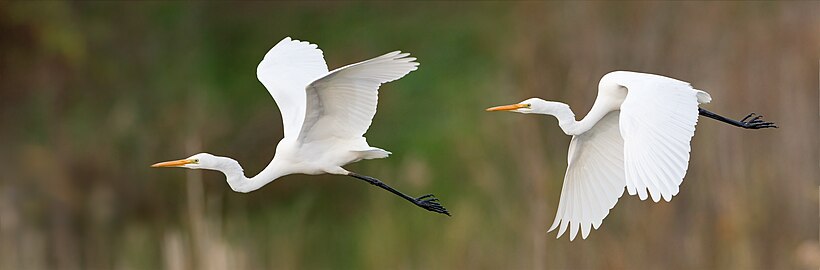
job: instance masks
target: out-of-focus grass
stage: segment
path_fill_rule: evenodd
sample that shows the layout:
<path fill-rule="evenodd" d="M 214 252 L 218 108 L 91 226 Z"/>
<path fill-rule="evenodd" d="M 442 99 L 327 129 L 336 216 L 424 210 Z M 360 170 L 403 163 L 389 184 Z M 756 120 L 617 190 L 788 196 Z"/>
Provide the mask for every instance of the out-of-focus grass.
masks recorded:
<path fill-rule="evenodd" d="M 815 3 L 304 3 L 117 3 L 12 2 L 0 4 L 0 168 L 0 269 L 88 268 L 93 269 L 257 269 L 261 268 L 302 269 L 524 269 L 528 268 L 769 269 L 817 268 L 818 90 L 819 5 Z M 749 132 L 702 118 L 694 140 L 689 172 L 679 195 L 670 203 L 652 204 L 626 195 L 588 240 L 569 242 L 546 233 L 558 203 L 569 140 L 548 117 L 482 113 L 484 107 L 515 102 L 534 96 L 568 102 L 580 117 L 593 104 L 600 75 L 619 69 L 653 72 L 689 81 L 715 98 L 709 109 L 732 117 L 756 110 L 782 128 Z M 419 70 L 382 88 L 379 109 L 367 141 L 396 153 L 387 159 L 360 162 L 347 168 L 381 178 L 411 194 L 435 193 L 454 214 L 451 218 L 427 213 L 370 186 L 339 176 L 287 176 L 252 194 L 231 193 L 220 174 L 148 169 L 150 163 L 204 151 L 237 158 L 252 176 L 269 162 L 282 131 L 276 105 L 256 79 L 254 69 L 266 50 L 286 35 L 320 44 L 331 69 L 396 49 L 410 52 L 422 62 Z"/>

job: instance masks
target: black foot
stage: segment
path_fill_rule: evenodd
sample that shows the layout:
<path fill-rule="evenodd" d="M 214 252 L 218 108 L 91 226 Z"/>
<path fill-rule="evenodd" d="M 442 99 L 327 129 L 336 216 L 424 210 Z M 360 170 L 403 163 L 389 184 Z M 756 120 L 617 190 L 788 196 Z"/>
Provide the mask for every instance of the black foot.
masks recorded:
<path fill-rule="evenodd" d="M 751 113 L 739 121 L 743 126 L 741 127 L 748 129 L 752 129 L 773 128 L 778 128 L 775 124 L 771 122 L 766 122 L 762 120 L 763 115 L 756 115 L 755 113 Z"/>
<path fill-rule="evenodd" d="M 439 203 L 437 198 L 435 198 L 433 194 L 429 194 L 416 198 L 414 203 L 419 206 L 429 211 L 445 214 L 451 216 L 449 212 Z"/>

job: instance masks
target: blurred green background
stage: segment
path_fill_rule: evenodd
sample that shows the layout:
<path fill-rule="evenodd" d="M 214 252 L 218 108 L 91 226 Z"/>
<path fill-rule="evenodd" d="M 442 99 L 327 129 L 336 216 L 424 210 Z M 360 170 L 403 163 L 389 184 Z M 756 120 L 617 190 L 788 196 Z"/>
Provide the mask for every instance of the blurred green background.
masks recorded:
<path fill-rule="evenodd" d="M 820 4 L 816 2 L 693 3 L 509 2 L 294 3 L 30 2 L 0 2 L 0 269 L 818 269 L 820 263 L 818 240 L 818 129 L 818 50 L 820 46 Z M 781 128 L 751 132 L 702 118 L 692 145 L 691 164 L 680 193 L 671 203 L 649 203 L 626 195 L 589 239 L 572 241 L 545 233 L 557 209 L 569 141 L 551 117 L 483 112 L 486 107 L 517 102 L 534 96 L 567 102 L 581 118 L 596 99 L 598 78 L 611 70 L 634 70 L 661 74 L 688 81 L 714 98 L 705 108 L 734 118 L 758 111 Z M 221 173 L 147 168 L 153 162 L 186 157 L 201 150 L 238 159 L 251 177 L 267 165 L 283 132 L 276 104 L 255 77 L 255 67 L 267 50 L 286 35 L 319 44 L 331 69 L 395 50 L 409 51 L 421 61 L 420 70 L 381 88 L 379 111 L 367 136 L 371 145 L 393 151 L 391 158 L 349 164 L 348 169 L 375 176 L 412 195 L 435 193 L 454 215 L 450 218 L 423 211 L 390 194 L 348 177 L 291 175 L 248 195 L 231 192 Z"/>

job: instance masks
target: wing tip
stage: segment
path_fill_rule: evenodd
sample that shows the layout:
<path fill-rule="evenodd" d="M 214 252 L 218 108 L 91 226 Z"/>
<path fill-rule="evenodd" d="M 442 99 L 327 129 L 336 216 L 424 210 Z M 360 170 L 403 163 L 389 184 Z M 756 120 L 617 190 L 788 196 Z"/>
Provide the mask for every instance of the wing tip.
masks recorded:
<path fill-rule="evenodd" d="M 403 52 L 399 50 L 397 50 L 382 55 L 376 58 L 384 58 L 392 60 L 400 60 L 408 62 L 412 62 L 418 59 L 415 57 L 408 57 L 412 54 L 408 52 Z"/>
<path fill-rule="evenodd" d="M 590 233 L 592 224 L 586 223 L 585 223 L 581 225 L 581 235 L 582 239 L 586 239 Z"/>
<path fill-rule="evenodd" d="M 298 44 L 302 44 L 312 49 L 318 49 L 318 45 L 305 40 L 294 39 L 289 36 L 284 37 L 279 43 L 275 44 L 278 45 L 285 43 L 290 43 L 295 45 Z M 274 48 L 276 47 L 275 45 Z"/>
<path fill-rule="evenodd" d="M 553 231 L 557 228 L 558 222 L 556 222 L 548 229 L 547 233 L 549 233 Z"/>

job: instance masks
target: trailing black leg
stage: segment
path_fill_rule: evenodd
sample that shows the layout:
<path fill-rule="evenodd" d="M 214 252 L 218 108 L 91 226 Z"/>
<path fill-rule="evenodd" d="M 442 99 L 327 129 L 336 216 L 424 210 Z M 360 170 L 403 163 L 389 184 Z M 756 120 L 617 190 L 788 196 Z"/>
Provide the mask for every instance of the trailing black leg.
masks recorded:
<path fill-rule="evenodd" d="M 369 176 L 362 175 L 355 173 L 351 172 L 347 175 L 362 180 L 376 186 L 391 192 L 392 193 L 407 200 L 416 205 L 429 211 L 445 214 L 450 216 L 450 213 L 437 201 L 440 201 L 431 194 L 429 194 L 416 198 L 407 195 L 391 187 L 377 179 Z"/>
<path fill-rule="evenodd" d="M 717 114 L 709 111 L 699 107 L 699 115 L 714 119 L 728 124 L 743 128 L 750 129 L 773 128 L 778 128 L 775 124 L 771 122 L 766 122 L 762 120 L 763 115 L 756 115 L 755 113 L 751 113 L 739 121 L 727 118 Z"/>

